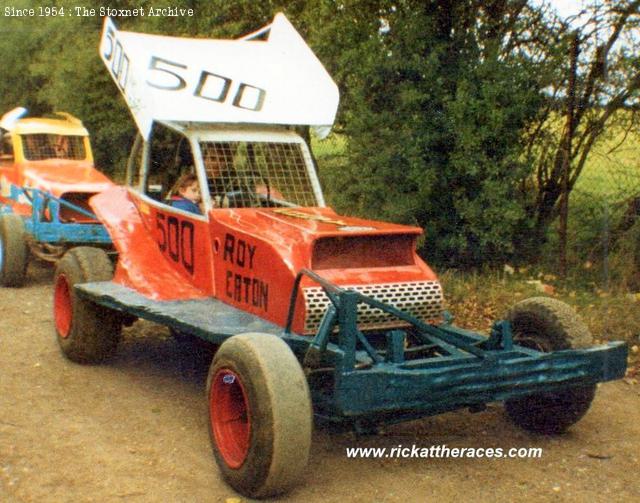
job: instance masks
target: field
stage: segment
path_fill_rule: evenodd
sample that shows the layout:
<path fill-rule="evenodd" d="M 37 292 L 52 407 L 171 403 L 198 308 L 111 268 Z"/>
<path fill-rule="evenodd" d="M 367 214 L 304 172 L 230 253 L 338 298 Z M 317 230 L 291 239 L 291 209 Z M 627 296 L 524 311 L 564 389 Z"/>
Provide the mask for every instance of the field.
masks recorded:
<path fill-rule="evenodd" d="M 635 252 L 638 244 L 638 209 L 633 202 L 640 194 L 640 130 L 636 128 L 630 131 L 611 130 L 594 147 L 571 195 L 568 228 L 568 263 L 572 266 L 571 279 L 604 289 L 619 288 L 637 292 L 640 288 Z M 547 255 L 553 255 L 557 244 L 556 228 L 552 226 L 547 247 Z"/>
<path fill-rule="evenodd" d="M 594 146 L 570 197 L 570 207 L 568 235 L 568 246 L 569 280 L 582 288 L 601 289 L 621 288 L 631 291 L 640 291 L 640 274 L 636 273 L 637 268 L 632 255 L 640 238 L 640 229 L 632 229 L 639 213 L 629 212 L 631 202 L 640 195 L 640 128 L 636 125 L 629 130 L 611 128 Z M 343 172 L 342 168 L 347 162 L 347 138 L 338 134 L 332 134 L 325 140 L 312 139 L 312 147 L 320 168 L 320 176 L 328 203 L 341 210 L 335 191 Z M 557 268 L 557 256 L 558 244 L 557 223 L 550 228 L 542 255 L 547 257 L 547 261 L 538 265 L 539 272 L 554 272 Z M 631 113 L 622 112 L 627 123 L 633 119 Z M 635 211 L 640 212 L 639 204 Z"/>
<path fill-rule="evenodd" d="M 636 128 L 628 132 L 620 129 L 610 131 L 594 148 L 577 183 L 575 190 L 581 193 L 589 193 L 602 198 L 607 198 L 614 204 L 618 199 L 640 194 L 640 129 Z"/>
<path fill-rule="evenodd" d="M 503 314 L 508 307 L 518 300 L 541 294 L 541 290 L 574 306 L 584 318 L 592 332 L 596 341 L 625 340 L 638 350 L 640 343 L 640 296 L 628 277 L 636 275 L 634 263 L 629 263 L 631 256 L 629 238 L 615 233 L 629 199 L 640 194 L 640 130 L 627 133 L 622 131 L 612 132 L 595 146 L 571 197 L 569 229 L 569 260 L 572 267 L 568 280 L 563 281 L 557 277 L 555 260 L 509 274 L 499 271 L 466 274 L 455 271 L 447 271 L 440 275 L 444 286 L 449 309 L 456 317 L 456 324 L 480 330 L 488 330 L 492 321 Z M 312 146 L 320 167 L 320 173 L 328 203 L 332 202 L 331 188 L 346 160 L 347 141 L 343 136 L 332 134 L 326 141 L 313 140 Z M 548 256 L 554 257 L 557 244 L 556 229 L 551 228 L 547 246 Z M 634 379 L 640 363 L 640 352 L 634 352 L 630 360 L 630 379 Z M 603 249 L 608 239 L 608 249 Z"/>

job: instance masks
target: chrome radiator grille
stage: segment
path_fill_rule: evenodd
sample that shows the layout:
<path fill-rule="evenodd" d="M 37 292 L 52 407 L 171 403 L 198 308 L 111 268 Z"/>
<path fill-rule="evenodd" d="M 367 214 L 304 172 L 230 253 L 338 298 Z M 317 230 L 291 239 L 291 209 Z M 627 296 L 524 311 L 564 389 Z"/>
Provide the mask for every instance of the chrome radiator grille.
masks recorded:
<path fill-rule="evenodd" d="M 362 294 L 391 305 L 414 316 L 419 319 L 426 321 L 438 318 L 442 313 L 443 294 L 439 281 L 423 281 L 421 282 L 391 283 L 353 286 L 341 285 L 344 289 L 355 290 Z M 304 333 L 309 334 L 316 333 L 322 318 L 330 302 L 324 291 L 321 287 L 309 287 L 303 289 L 305 299 L 306 313 Z M 358 307 L 358 326 L 362 329 L 386 328 L 404 323 L 379 309 L 361 303 Z"/>

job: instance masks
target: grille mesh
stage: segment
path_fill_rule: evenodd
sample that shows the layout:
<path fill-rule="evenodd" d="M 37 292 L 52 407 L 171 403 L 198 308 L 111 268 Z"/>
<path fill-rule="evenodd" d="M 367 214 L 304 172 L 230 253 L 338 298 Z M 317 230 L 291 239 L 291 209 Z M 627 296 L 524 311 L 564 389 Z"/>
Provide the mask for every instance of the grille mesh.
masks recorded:
<path fill-rule="evenodd" d="M 210 192 L 215 204 L 232 207 L 263 207 L 265 200 L 270 200 L 280 206 L 318 206 L 308 173 L 302 149 L 299 143 L 251 142 L 201 142 L 202 155 L 207 175 Z M 223 196 L 235 192 L 239 195 L 223 203 Z"/>
<path fill-rule="evenodd" d="M 371 285 L 341 286 L 346 289 L 354 290 L 411 314 L 417 318 L 426 321 L 438 318 L 442 313 L 443 296 L 441 287 L 438 281 L 392 283 Z M 324 291 L 321 287 L 304 288 L 306 314 L 304 334 L 316 333 L 322 318 L 330 302 Z M 359 304 L 358 309 L 358 326 L 362 329 L 384 328 L 399 325 L 403 323 L 389 314 L 365 304 Z"/>
<path fill-rule="evenodd" d="M 50 134 L 27 134 L 21 135 L 24 155 L 28 160 L 61 159 L 82 160 L 86 158 L 83 136 L 78 136 Z"/>

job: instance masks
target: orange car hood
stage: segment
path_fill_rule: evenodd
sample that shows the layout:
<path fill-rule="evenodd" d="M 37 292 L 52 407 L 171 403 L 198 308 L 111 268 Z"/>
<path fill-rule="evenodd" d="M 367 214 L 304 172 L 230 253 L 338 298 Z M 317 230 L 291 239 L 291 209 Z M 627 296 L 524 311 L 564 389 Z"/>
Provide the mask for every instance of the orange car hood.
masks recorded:
<path fill-rule="evenodd" d="M 257 235 L 270 242 L 288 242 L 309 243 L 323 237 L 336 237 L 407 234 L 416 235 L 422 234 L 421 228 L 344 216 L 339 215 L 330 208 L 280 208 L 258 210 L 250 209 L 216 210 L 212 211 L 212 217 L 223 225 Z"/>
<path fill-rule="evenodd" d="M 413 227 L 338 215 L 330 208 L 280 208 L 276 209 L 219 209 L 211 211 L 211 219 L 215 222 L 214 226 L 219 225 L 228 231 L 235 231 L 254 236 L 258 240 L 269 244 L 292 272 L 304 267 L 312 267 L 313 252 L 315 243 L 324 238 L 352 238 L 360 236 L 371 237 L 380 237 L 389 236 L 389 245 L 394 247 L 395 237 L 401 235 L 416 239 L 422 233 L 422 229 Z M 405 246 L 412 248 L 406 253 L 413 253 L 414 241 L 405 241 Z M 360 261 L 352 258 L 352 268 Z M 361 253 L 368 253 L 365 249 Z"/>
<path fill-rule="evenodd" d="M 106 176 L 94 168 L 92 162 L 54 159 L 35 162 L 29 162 L 22 165 L 22 170 L 25 180 L 25 186 L 39 189 L 49 192 L 57 198 L 68 192 L 83 193 L 98 193 L 114 185 Z"/>

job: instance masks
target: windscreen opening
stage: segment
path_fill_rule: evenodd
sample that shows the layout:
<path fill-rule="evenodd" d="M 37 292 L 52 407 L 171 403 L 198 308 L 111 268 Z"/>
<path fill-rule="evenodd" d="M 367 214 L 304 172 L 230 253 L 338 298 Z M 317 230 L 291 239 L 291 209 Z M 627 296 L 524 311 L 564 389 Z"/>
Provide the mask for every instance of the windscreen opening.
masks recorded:
<path fill-rule="evenodd" d="M 41 134 L 25 134 L 21 136 L 23 147 L 24 157 L 28 160 L 35 161 L 49 159 L 59 159 L 82 160 L 86 159 L 86 154 L 83 136 L 75 135 Z"/>
<path fill-rule="evenodd" d="M 248 142 L 244 141 L 222 142 L 207 141 L 200 143 L 209 189 L 214 205 L 218 207 L 312 207 L 318 205 L 300 143 L 272 142 Z"/>

